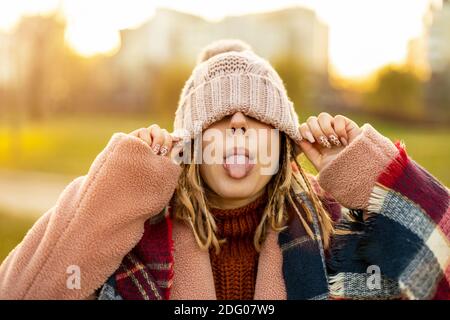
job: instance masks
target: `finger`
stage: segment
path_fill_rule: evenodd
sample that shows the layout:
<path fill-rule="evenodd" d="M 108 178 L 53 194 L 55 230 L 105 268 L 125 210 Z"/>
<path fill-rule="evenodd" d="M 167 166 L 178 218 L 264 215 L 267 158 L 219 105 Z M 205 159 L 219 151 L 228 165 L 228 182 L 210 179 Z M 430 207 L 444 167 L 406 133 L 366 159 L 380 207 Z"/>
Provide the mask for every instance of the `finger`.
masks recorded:
<path fill-rule="evenodd" d="M 138 137 L 138 132 L 143 128 L 138 128 L 140 129 L 137 129 L 133 131 L 130 133 L 129 134 L 134 136 L 137 137 Z"/>
<path fill-rule="evenodd" d="M 172 142 L 173 144 L 172 138 L 170 135 L 167 130 L 163 129 L 161 130 L 164 137 L 164 142 L 160 150 L 160 154 L 163 156 L 165 156 L 169 153 L 172 148 Z"/>
<path fill-rule="evenodd" d="M 344 146 L 348 146 L 348 137 L 346 127 L 346 119 L 344 116 L 340 115 L 336 115 L 334 118 L 333 126 L 336 133 L 338 137 Z"/>
<path fill-rule="evenodd" d="M 352 142 L 361 132 L 361 128 L 352 120 L 348 118 L 345 117 L 346 123 L 346 129 L 348 137 L 348 143 Z"/>
<path fill-rule="evenodd" d="M 330 114 L 323 112 L 318 116 L 318 122 L 320 126 L 322 131 L 326 136 L 328 138 L 329 142 L 335 146 L 341 146 L 341 143 L 338 138 L 336 133 L 333 128 L 333 118 Z"/>
<path fill-rule="evenodd" d="M 308 141 L 302 140 L 299 144 L 306 157 L 307 157 L 317 170 L 318 170 L 320 163 L 321 155 L 320 151 L 309 142 Z"/>
<path fill-rule="evenodd" d="M 310 130 L 309 129 L 308 125 L 305 123 L 304 123 L 300 125 L 300 132 L 303 138 L 307 140 L 311 143 L 314 143 L 315 141 L 315 140 Z"/>
<path fill-rule="evenodd" d="M 145 142 L 150 146 L 152 142 L 150 135 L 150 131 L 146 128 L 142 128 L 137 131 L 137 135 L 136 136 Z"/>
<path fill-rule="evenodd" d="M 154 153 L 157 154 L 159 153 L 161 147 L 164 142 L 164 136 L 159 126 L 155 124 L 155 125 L 150 126 L 150 130 L 152 141 L 151 147 Z"/>
<path fill-rule="evenodd" d="M 174 132 L 168 133 L 171 135 L 172 139 L 173 142 L 177 142 L 184 139 L 185 138 L 183 134 L 182 136 L 182 133 L 176 131 L 172 131 Z"/>
<path fill-rule="evenodd" d="M 331 148 L 331 145 L 327 138 L 325 134 L 322 130 L 318 122 L 318 118 L 314 116 L 307 118 L 307 124 L 309 128 L 309 129 L 313 135 L 315 140 L 322 146 L 326 148 Z"/>

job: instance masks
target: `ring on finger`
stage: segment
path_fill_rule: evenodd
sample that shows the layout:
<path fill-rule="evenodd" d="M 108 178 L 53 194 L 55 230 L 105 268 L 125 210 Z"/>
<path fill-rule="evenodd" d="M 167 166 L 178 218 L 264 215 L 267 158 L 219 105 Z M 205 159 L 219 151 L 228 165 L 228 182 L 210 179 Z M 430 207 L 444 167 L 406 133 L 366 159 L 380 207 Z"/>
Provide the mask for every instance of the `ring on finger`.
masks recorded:
<path fill-rule="evenodd" d="M 161 149 L 161 148 L 160 144 L 156 144 L 152 149 L 155 154 L 159 154 L 158 153 Z"/>
<path fill-rule="evenodd" d="M 160 150 L 160 155 L 165 156 L 168 152 L 168 150 L 169 152 L 168 147 L 164 146 L 162 146 Z"/>
<path fill-rule="evenodd" d="M 323 147 L 327 148 L 331 148 L 331 145 L 327 138 L 324 136 L 320 136 L 318 141 Z"/>
<path fill-rule="evenodd" d="M 334 135 L 330 135 L 328 138 L 330 142 L 336 146 L 340 146 L 341 144 L 341 143 L 338 138 Z"/>

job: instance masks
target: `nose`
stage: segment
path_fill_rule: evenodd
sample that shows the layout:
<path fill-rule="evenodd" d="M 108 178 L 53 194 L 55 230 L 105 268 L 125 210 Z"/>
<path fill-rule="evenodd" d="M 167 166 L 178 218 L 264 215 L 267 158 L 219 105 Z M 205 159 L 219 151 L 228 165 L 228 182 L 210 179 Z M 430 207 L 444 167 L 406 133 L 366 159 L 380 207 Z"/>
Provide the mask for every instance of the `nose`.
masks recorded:
<path fill-rule="evenodd" d="M 238 133 L 244 134 L 247 131 L 248 127 L 247 117 L 241 112 L 235 112 L 230 119 L 228 130 L 229 128 L 233 134 Z"/>

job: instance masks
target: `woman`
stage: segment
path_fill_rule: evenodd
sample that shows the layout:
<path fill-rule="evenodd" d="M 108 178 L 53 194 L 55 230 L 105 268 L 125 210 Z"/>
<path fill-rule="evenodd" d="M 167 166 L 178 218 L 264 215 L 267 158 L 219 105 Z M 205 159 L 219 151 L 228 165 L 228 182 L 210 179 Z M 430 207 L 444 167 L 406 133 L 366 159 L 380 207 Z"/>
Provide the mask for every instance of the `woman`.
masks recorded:
<path fill-rule="evenodd" d="M 182 92 L 175 118 L 175 132 L 171 134 L 155 125 L 126 134 L 115 133 L 106 148 L 94 161 L 87 175 L 77 178 L 66 188 L 53 208 L 40 218 L 18 246 L 9 255 L 0 267 L 0 297 L 10 299 L 323 299 L 329 298 L 370 299 L 448 299 L 450 274 L 448 262 L 450 256 L 449 237 L 449 191 L 408 157 L 402 144 L 394 144 L 367 124 L 361 127 L 348 118 L 323 113 L 300 124 L 280 78 L 268 62 L 256 55 L 247 44 L 237 40 L 221 40 L 206 47 Z M 306 175 L 295 157 L 302 150 L 319 172 L 318 179 Z"/>

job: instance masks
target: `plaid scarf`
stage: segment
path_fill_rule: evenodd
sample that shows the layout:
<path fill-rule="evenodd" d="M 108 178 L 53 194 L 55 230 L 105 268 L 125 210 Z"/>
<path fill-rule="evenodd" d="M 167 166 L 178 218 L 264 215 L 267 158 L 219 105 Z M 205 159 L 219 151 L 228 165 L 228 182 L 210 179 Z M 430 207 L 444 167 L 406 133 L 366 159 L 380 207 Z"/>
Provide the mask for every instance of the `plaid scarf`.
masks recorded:
<path fill-rule="evenodd" d="M 327 274 L 325 267 L 325 259 L 318 222 L 315 213 L 313 216 L 312 230 L 314 234 L 314 238 L 308 235 L 305 228 L 298 218 L 292 213 L 290 213 L 291 218 L 287 228 L 280 232 L 278 238 L 278 243 L 281 249 L 283 258 L 283 264 L 282 271 L 286 287 L 287 299 L 327 299 L 329 294 Z M 312 212 L 315 212 L 308 196 L 304 193 L 299 193 L 296 197 L 297 201 L 305 203 Z M 297 206 L 301 213 L 304 214 L 302 207 Z"/>
<path fill-rule="evenodd" d="M 171 238 L 172 224 L 169 212 L 169 206 L 163 212 L 146 222 L 144 234 L 139 243 L 124 257 L 120 266 L 99 291 L 99 299 L 112 299 L 153 300 L 170 299 L 170 287 L 173 276 L 173 243 Z M 283 272 L 287 288 L 288 299 L 323 299 L 328 297 L 328 288 L 323 251 L 317 219 L 313 222 L 313 229 L 316 236 L 315 240 L 308 235 L 299 219 L 291 219 L 289 228 L 279 234 L 278 241 L 283 253 Z M 306 194 L 298 194 L 298 201 L 309 201 Z"/>
<path fill-rule="evenodd" d="M 104 285 L 99 294 L 99 299 L 160 300 L 170 298 L 170 287 L 173 275 L 173 245 L 171 237 L 172 225 L 168 207 L 165 211 L 145 223 L 144 235 L 135 248 L 125 256 L 120 266 Z M 295 218 L 291 219 L 287 228 L 278 234 L 278 243 L 282 251 L 283 261 L 283 274 L 288 300 L 305 299 L 325 299 L 334 298 L 330 290 L 328 272 L 326 265 L 327 258 L 323 249 L 320 230 L 317 218 L 314 214 L 311 226 L 315 237 L 314 239 L 309 236 L 299 219 Z M 344 282 L 345 289 L 341 288 L 338 290 L 352 293 L 347 297 L 388 298 L 399 290 L 388 281 L 384 283 L 390 285 L 389 290 L 382 292 L 366 291 L 364 286 L 367 276 L 364 264 L 352 262 L 352 273 L 346 273 L 347 277 Z M 333 252 L 334 258 L 327 261 L 330 265 L 339 265 L 339 261 L 345 260 L 347 256 L 355 253 L 349 249 L 355 246 L 350 236 L 343 239 L 338 238 L 338 243 Z M 300 193 L 296 196 L 298 201 L 304 202 L 313 213 L 314 209 L 306 193 Z"/>
<path fill-rule="evenodd" d="M 305 192 L 296 192 L 295 200 L 307 206 L 313 217 L 311 228 L 315 237 L 309 237 L 299 218 L 290 219 L 288 227 L 278 234 L 278 243 L 282 252 L 282 270 L 288 299 L 397 299 L 401 298 L 420 299 L 450 299 L 450 253 L 449 240 L 450 226 L 449 191 L 419 166 L 408 158 L 402 146 L 398 145 L 400 153 L 380 176 L 369 201 L 369 219 L 363 220 L 363 211 L 343 209 L 332 199 L 322 199 L 333 220 L 339 220 L 335 227 L 336 232 L 327 251 L 323 248 L 317 213 Z M 150 300 L 169 299 L 173 272 L 172 222 L 169 217 L 169 206 L 163 212 L 146 222 L 144 235 L 135 248 L 125 256 L 119 268 L 107 281 L 98 293 L 98 299 L 146 299 Z M 373 275 L 369 270 L 373 266 L 379 267 L 379 286 L 372 287 L 367 284 Z"/>
<path fill-rule="evenodd" d="M 358 247 L 357 235 L 362 235 L 357 228 L 361 226 L 360 222 L 350 223 L 348 219 L 343 219 L 335 225 L 336 230 L 352 231 L 342 236 L 333 236 L 330 251 L 324 251 L 322 237 L 317 216 L 313 213 L 313 221 L 310 227 L 314 234 L 314 238 L 310 237 L 298 219 L 292 219 L 288 228 L 279 233 L 279 243 L 283 257 L 283 275 L 285 282 L 288 300 L 357 299 L 393 299 L 398 298 L 400 292 L 396 283 L 382 276 L 380 289 L 367 287 L 367 282 L 372 274 L 366 272 L 369 264 L 365 261 L 355 252 Z M 297 201 L 305 203 L 309 210 L 315 214 L 314 208 L 306 193 L 302 192 L 297 194 Z M 337 211 L 341 208 L 323 198 L 324 204 L 332 217 L 337 217 Z M 361 211 L 351 210 L 349 214 L 362 218 Z M 335 274 L 340 274 L 341 281 L 335 281 Z M 298 210 L 302 211 L 300 205 Z M 343 270 L 347 271 L 342 274 Z"/>
<path fill-rule="evenodd" d="M 144 228 L 144 234 L 139 242 L 123 259 L 121 265 L 102 288 L 99 295 L 99 299 L 107 299 L 146 300 L 165 300 L 169 299 L 171 285 L 173 277 L 173 251 L 172 228 L 172 221 L 169 216 L 169 206 L 164 211 L 153 218 L 146 221 Z"/>

